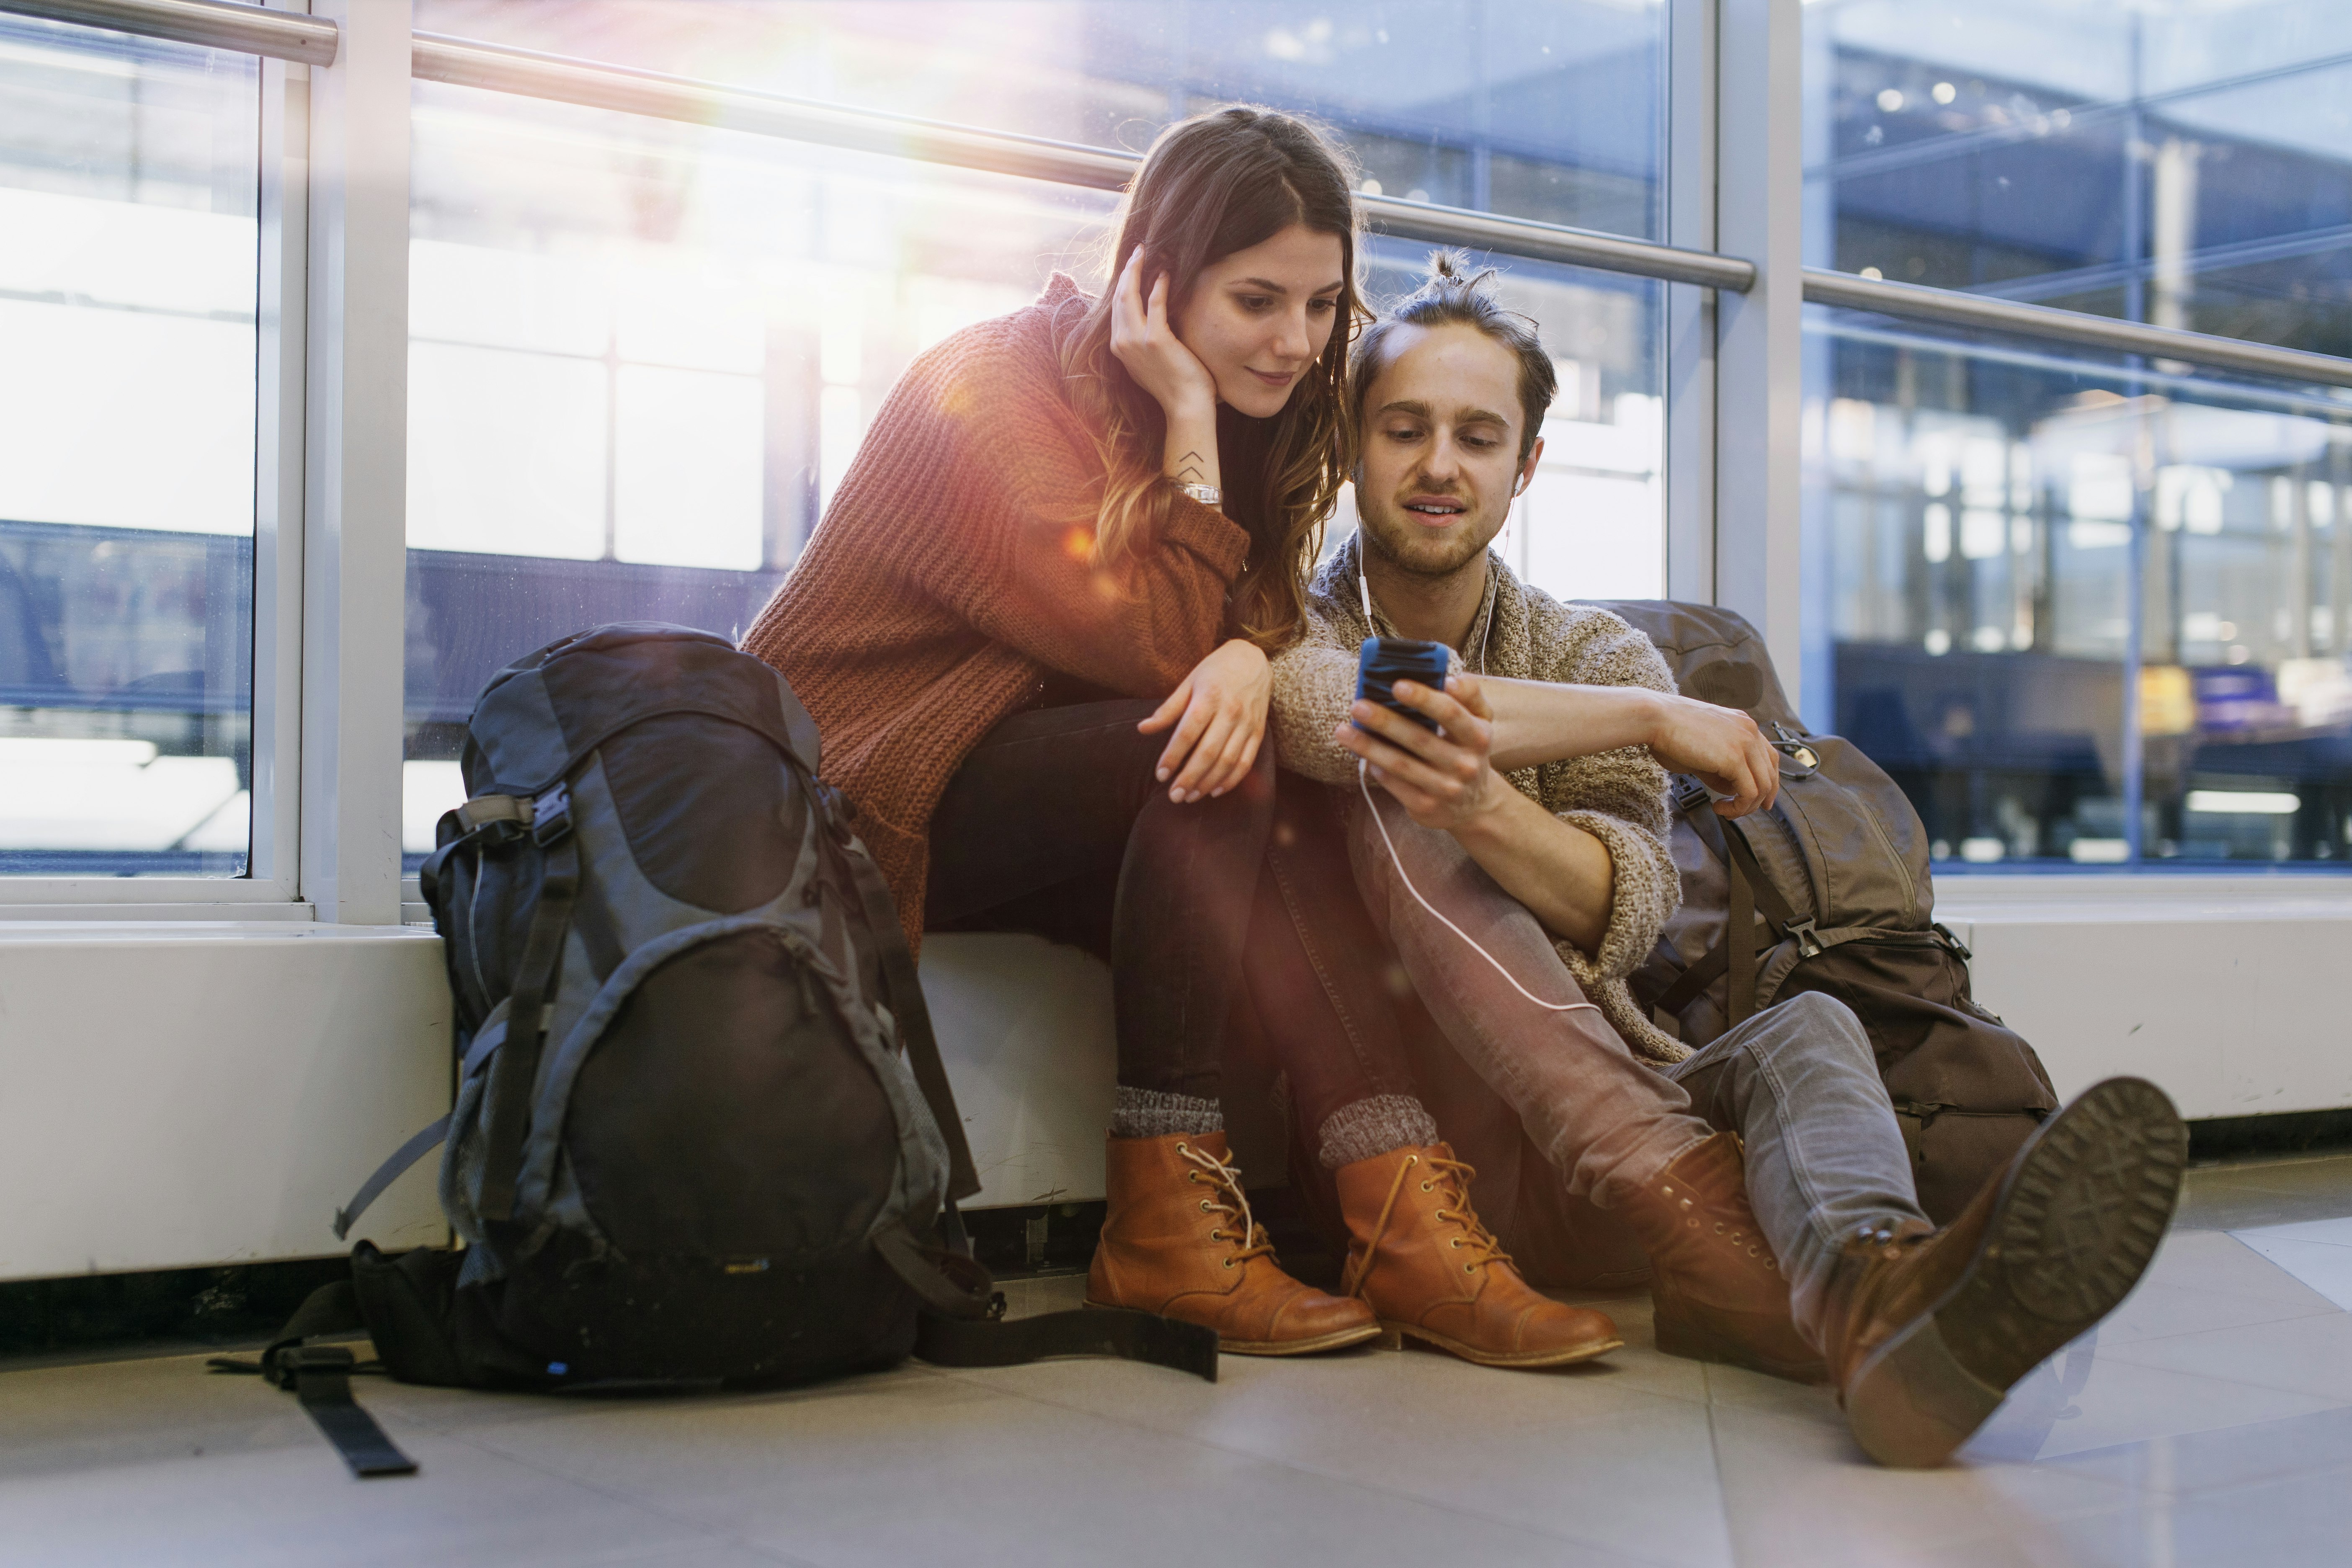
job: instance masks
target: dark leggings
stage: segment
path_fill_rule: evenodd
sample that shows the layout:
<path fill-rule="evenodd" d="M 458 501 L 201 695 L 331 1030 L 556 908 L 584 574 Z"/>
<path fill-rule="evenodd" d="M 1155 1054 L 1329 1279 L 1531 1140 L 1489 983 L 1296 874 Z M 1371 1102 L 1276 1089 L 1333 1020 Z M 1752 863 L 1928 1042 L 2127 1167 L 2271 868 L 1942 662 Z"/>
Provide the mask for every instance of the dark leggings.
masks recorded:
<path fill-rule="evenodd" d="M 1048 708 L 1016 714 L 992 729 L 953 777 L 930 824 L 926 929 L 1034 931 L 1095 950 L 1112 964 L 1120 1086 L 1213 1100 L 1218 1099 L 1226 1020 L 1240 988 L 1244 943 L 1275 806 L 1274 746 L 1265 744 L 1251 775 L 1223 796 L 1177 805 L 1153 773 L 1168 737 L 1136 730 L 1157 704 L 1137 699 Z"/>
<path fill-rule="evenodd" d="M 1273 1059 L 1288 1079 L 1294 1182 L 1324 1225 L 1339 1236 L 1336 1193 L 1317 1160 L 1320 1129 L 1330 1115 L 1354 1101 L 1384 1094 L 1417 1097 L 1459 1156 L 1477 1168 L 1472 1201 L 1530 1279 L 1543 1285 L 1614 1285 L 1640 1277 L 1643 1259 L 1622 1222 L 1569 1192 L 1566 1179 L 1526 1135 L 1517 1113 L 1460 1056 L 1423 1006 L 1360 894 L 1330 788 L 1285 773 L 1247 945 L 1247 988 Z"/>

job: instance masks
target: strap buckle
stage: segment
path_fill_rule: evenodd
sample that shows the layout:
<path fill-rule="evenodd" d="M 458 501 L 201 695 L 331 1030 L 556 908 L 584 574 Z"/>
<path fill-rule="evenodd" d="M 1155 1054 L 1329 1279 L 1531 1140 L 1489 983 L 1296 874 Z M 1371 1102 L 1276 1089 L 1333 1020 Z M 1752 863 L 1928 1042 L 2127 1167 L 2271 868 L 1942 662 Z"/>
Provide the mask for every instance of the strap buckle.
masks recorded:
<path fill-rule="evenodd" d="M 265 1355 L 262 1368 L 266 1380 L 278 1388 L 292 1388 L 303 1371 L 352 1371 L 358 1363 L 351 1350 L 340 1345 L 310 1345 L 299 1342 L 281 1346 Z"/>
<path fill-rule="evenodd" d="M 1971 961 L 1973 956 L 1971 949 L 1946 926 L 1939 921 L 1933 923 L 1931 929 L 1948 949 L 1964 962 Z"/>
<path fill-rule="evenodd" d="M 1820 755 L 1808 742 L 1808 737 L 1776 720 L 1771 726 L 1775 737 L 1769 742 L 1775 750 L 1810 773 L 1820 767 Z"/>
<path fill-rule="evenodd" d="M 494 825 L 514 824 L 518 826 L 528 817 L 530 807 L 530 798 L 493 794 L 472 797 L 455 808 L 461 828 L 467 832 L 478 831 Z"/>
<path fill-rule="evenodd" d="M 571 831 L 570 804 L 567 786 L 560 782 L 551 789 L 538 795 L 533 803 L 531 834 L 534 842 L 543 848 L 552 846 Z"/>
<path fill-rule="evenodd" d="M 1819 955 L 1826 950 L 1816 935 L 1816 921 L 1812 917 L 1791 922 L 1785 928 L 1786 934 L 1796 940 L 1801 959 L 1809 959 Z"/>

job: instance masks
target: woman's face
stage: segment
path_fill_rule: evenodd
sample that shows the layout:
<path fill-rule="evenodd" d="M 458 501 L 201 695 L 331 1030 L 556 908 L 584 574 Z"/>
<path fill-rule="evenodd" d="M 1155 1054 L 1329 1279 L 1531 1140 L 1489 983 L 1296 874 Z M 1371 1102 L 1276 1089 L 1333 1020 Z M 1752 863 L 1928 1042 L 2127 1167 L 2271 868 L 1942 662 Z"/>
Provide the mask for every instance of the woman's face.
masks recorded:
<path fill-rule="evenodd" d="M 1294 225 L 1257 245 L 1224 257 L 1206 266 L 1174 316 L 1174 333 L 1213 375 L 1220 400 L 1247 416 L 1263 418 L 1277 414 L 1328 343 L 1347 285 L 1340 237 Z"/>

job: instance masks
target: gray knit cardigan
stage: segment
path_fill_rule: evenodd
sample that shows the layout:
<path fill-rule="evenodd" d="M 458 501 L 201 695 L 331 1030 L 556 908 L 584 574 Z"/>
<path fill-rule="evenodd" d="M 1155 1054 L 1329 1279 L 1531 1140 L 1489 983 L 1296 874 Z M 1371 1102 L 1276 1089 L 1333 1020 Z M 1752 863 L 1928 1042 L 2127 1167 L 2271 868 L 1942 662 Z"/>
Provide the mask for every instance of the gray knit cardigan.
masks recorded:
<path fill-rule="evenodd" d="M 1670 823 L 1666 773 L 1645 747 L 1631 747 L 1514 771 L 1506 775 L 1520 792 L 1602 842 L 1614 863 L 1612 907 L 1601 948 L 1591 956 L 1564 940 L 1555 946 L 1582 989 L 1638 1055 L 1663 1064 L 1681 1060 L 1689 1049 L 1651 1024 L 1628 992 L 1625 978 L 1647 958 L 1679 900 L 1679 877 L 1665 841 Z M 1501 677 L 1582 685 L 1636 685 L 1673 693 L 1674 679 L 1653 643 L 1616 616 L 1595 608 L 1566 605 L 1523 583 L 1490 552 L 1487 585 L 1467 647 L 1455 652 L 1455 667 Z M 1353 785 L 1357 759 L 1330 738 L 1354 698 L 1359 646 L 1369 634 L 1357 587 L 1360 539 L 1350 537 L 1318 573 L 1309 589 L 1305 635 L 1273 660 L 1272 726 L 1282 766 L 1328 784 Z M 1382 616 L 1380 634 L 1396 635 Z"/>

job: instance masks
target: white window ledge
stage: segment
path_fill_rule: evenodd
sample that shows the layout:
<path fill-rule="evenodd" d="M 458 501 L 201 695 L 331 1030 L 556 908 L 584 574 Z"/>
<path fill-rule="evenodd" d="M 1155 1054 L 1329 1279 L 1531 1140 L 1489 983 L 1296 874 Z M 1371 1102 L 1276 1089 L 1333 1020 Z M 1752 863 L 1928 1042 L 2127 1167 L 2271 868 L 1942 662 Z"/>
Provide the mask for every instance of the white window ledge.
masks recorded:
<path fill-rule="evenodd" d="M 2352 917 L 2352 874 L 2308 873 L 2258 874 L 2126 873 L 2078 875 L 1948 875 L 1936 880 L 1936 914 L 1946 921 L 2031 917 L 2037 920 L 2090 923 L 2113 921 L 2203 921 L 2291 917 Z"/>
<path fill-rule="evenodd" d="M 118 927 L 134 930 L 151 926 L 226 926 L 264 934 L 282 934 L 283 927 L 312 925 L 316 909 L 307 901 L 248 902 L 194 902 L 0 904 L 0 935 L 23 927 L 65 926 L 88 931 L 92 928 Z"/>

